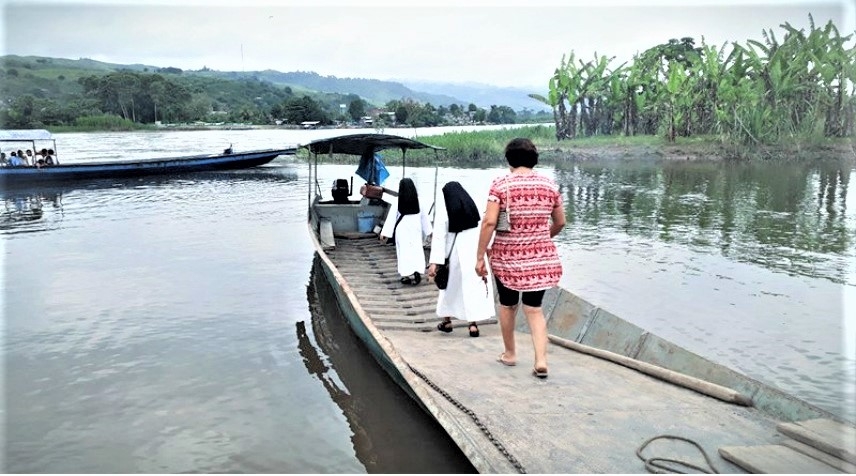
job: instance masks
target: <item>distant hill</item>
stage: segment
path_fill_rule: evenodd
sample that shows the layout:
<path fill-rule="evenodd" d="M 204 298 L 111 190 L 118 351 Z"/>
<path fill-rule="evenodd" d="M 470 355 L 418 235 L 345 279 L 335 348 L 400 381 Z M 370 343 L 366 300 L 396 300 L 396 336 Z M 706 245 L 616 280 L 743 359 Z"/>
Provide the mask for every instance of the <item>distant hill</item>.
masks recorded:
<path fill-rule="evenodd" d="M 356 78 L 338 78 L 334 76 L 322 76 L 313 72 L 289 72 L 285 73 L 271 70 L 250 73 L 260 79 L 276 84 L 295 86 L 300 86 L 311 90 L 344 94 L 355 94 L 376 105 L 381 106 L 392 100 L 399 100 L 403 98 L 410 98 L 423 103 L 430 103 L 435 106 L 467 103 L 466 98 L 459 98 L 439 92 L 425 92 L 406 87 L 402 83 L 374 79 Z"/>
<path fill-rule="evenodd" d="M 525 108 L 534 111 L 548 110 L 545 105 L 528 97 L 528 93 L 537 92 L 518 88 L 499 87 L 472 83 L 444 83 L 421 81 L 398 82 L 364 78 L 340 78 L 333 76 L 322 76 L 313 72 L 283 72 L 272 70 L 239 72 L 204 69 L 182 71 L 182 75 L 196 75 L 229 80 L 253 78 L 280 86 L 289 86 L 296 92 L 305 91 L 310 92 L 335 93 L 344 95 L 355 94 L 375 105 L 382 106 L 391 100 L 412 99 L 422 103 L 430 103 L 435 106 L 458 104 L 466 106 L 471 103 L 486 109 L 493 105 L 505 105 L 519 112 Z M 7 55 L 0 58 L 5 67 L 10 68 L 29 62 L 36 62 L 55 71 L 60 71 L 68 80 L 73 81 L 79 76 L 125 70 L 144 72 L 180 71 L 176 68 L 138 64 L 119 64 L 102 62 L 86 58 L 76 59 Z M 17 91 L 6 90 L 12 94 Z"/>
<path fill-rule="evenodd" d="M 534 111 L 550 110 L 548 106 L 527 96 L 532 93 L 537 93 L 546 96 L 546 86 L 541 90 L 507 87 L 499 87 L 476 83 L 452 83 L 404 80 L 404 85 L 412 89 L 429 93 L 442 94 L 454 97 L 464 98 L 482 108 L 489 109 L 491 105 L 506 105 L 517 111 L 521 111 L 525 108 Z"/>

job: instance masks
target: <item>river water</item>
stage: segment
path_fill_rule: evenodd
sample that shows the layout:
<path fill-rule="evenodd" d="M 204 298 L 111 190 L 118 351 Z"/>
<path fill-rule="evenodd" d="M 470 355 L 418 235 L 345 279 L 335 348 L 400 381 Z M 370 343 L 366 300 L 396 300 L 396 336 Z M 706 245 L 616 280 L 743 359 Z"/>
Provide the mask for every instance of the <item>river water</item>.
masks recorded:
<path fill-rule="evenodd" d="M 437 425 L 381 372 L 337 316 L 328 289 L 313 282 L 313 251 L 305 224 L 308 171 L 303 161 L 283 156 L 266 166 L 247 170 L 85 183 L 75 186 L 5 191 L 2 227 L 3 399 L 3 471 L 21 473 L 235 472 L 239 473 L 470 472 L 474 470 Z M 662 163 L 643 161 L 543 163 L 539 172 L 555 177 L 561 186 L 570 223 L 557 239 L 565 266 L 562 286 L 649 331 L 851 420 L 856 419 L 854 406 L 856 277 L 856 201 L 848 187 L 856 173 L 851 163 L 774 164 Z M 232 144 L 236 150 L 286 147 L 343 131 L 229 131 L 57 134 L 60 161 L 214 153 Z M 438 181 L 461 180 L 482 205 L 490 179 L 503 172 L 503 163 L 484 169 L 441 167 Z M 337 178 L 350 178 L 356 166 L 331 164 L 318 167 L 323 191 Z M 431 189 L 435 169 L 407 167 L 421 191 Z M 442 130 L 393 130 L 424 138 Z M 400 167 L 389 166 L 392 185 L 400 178 Z"/>

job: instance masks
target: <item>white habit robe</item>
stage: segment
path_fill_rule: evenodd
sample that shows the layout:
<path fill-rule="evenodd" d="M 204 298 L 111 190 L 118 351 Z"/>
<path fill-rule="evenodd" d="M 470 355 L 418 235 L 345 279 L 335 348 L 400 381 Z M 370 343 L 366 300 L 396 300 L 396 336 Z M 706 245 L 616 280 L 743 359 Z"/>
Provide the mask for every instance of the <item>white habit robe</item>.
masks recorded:
<path fill-rule="evenodd" d="M 477 250 L 480 231 L 480 225 L 456 234 L 448 232 L 448 221 L 444 203 L 438 200 L 438 205 L 429 259 L 429 263 L 443 264 L 451 246 L 449 280 L 447 288 L 439 291 L 436 313 L 441 317 L 451 317 L 470 322 L 477 322 L 489 319 L 495 316 L 495 311 L 492 276 L 488 268 L 487 285 L 475 272 Z"/>
<path fill-rule="evenodd" d="M 409 276 L 416 272 L 424 275 L 427 266 L 423 244 L 425 240 L 432 232 L 432 227 L 429 217 L 420 203 L 420 214 L 403 215 L 396 229 L 395 225 L 399 217 L 397 201 L 392 201 L 389 212 L 381 231 L 380 235 L 387 238 L 391 238 L 394 231 L 397 260 L 397 270 L 401 277 Z"/>

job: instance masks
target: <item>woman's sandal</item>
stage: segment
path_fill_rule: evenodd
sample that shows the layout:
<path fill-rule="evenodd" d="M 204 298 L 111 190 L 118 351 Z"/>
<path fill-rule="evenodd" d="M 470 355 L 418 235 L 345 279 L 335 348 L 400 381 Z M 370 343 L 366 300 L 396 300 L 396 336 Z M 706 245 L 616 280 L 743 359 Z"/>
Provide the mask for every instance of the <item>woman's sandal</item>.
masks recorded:
<path fill-rule="evenodd" d="M 504 352 L 499 355 L 497 361 L 500 363 L 506 366 L 516 366 L 516 362 L 512 361 L 505 360 L 504 355 L 505 357 L 505 353 Z"/>
<path fill-rule="evenodd" d="M 549 378 L 548 377 L 548 372 L 546 368 L 542 369 L 540 369 L 536 367 L 537 368 L 533 368 L 533 375 L 538 378 L 543 379 Z"/>
<path fill-rule="evenodd" d="M 413 285 L 417 285 L 421 282 L 421 278 L 420 273 L 416 272 L 413 275 L 407 276 L 401 278 L 400 281 L 403 284 Z"/>
<path fill-rule="evenodd" d="M 443 332 L 448 333 L 452 332 L 453 330 L 453 326 L 451 322 L 452 321 L 443 321 L 437 325 L 437 329 Z"/>
<path fill-rule="evenodd" d="M 470 337 L 479 337 L 480 333 L 478 327 L 476 323 L 470 323 L 469 326 L 469 333 Z"/>

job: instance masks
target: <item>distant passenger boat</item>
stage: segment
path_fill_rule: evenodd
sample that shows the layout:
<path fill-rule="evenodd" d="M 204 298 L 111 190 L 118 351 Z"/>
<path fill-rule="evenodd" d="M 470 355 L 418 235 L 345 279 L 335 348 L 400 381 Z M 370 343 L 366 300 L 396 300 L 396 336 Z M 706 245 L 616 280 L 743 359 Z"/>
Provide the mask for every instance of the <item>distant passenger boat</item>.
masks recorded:
<path fill-rule="evenodd" d="M 35 153 L 47 147 L 36 145 L 47 142 L 52 144 L 51 149 L 57 151 L 56 143 L 48 130 L 0 130 L 0 151 L 6 155 L 0 167 L 0 184 L 7 186 L 47 182 L 56 182 L 85 179 L 112 178 L 162 174 L 171 174 L 217 170 L 241 169 L 262 165 L 270 162 L 280 155 L 294 155 L 297 147 L 234 152 L 231 146 L 220 153 L 214 154 L 129 160 L 97 161 L 62 163 L 58 154 L 53 156 L 54 164 L 38 166 L 32 163 L 35 156 L 27 158 L 30 164 L 26 166 L 15 166 L 10 164 L 11 151 L 30 149 Z M 25 142 L 30 145 L 21 147 Z"/>

